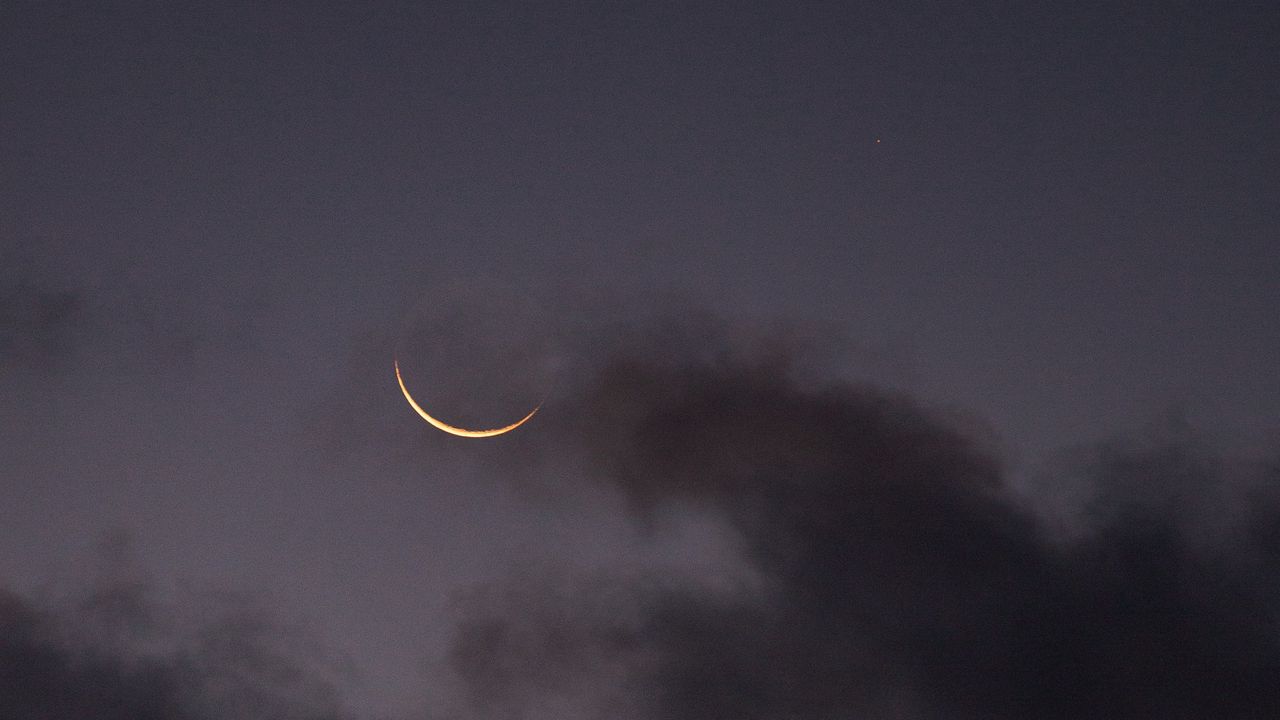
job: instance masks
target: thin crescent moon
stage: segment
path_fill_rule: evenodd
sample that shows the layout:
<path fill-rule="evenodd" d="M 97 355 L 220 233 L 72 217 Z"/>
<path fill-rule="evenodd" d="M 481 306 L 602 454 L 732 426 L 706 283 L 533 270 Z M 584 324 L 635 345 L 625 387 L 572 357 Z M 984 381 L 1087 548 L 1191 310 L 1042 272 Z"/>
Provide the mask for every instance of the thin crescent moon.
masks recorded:
<path fill-rule="evenodd" d="M 497 436 L 514 430 L 532 418 L 541 407 L 541 403 L 520 420 L 504 427 L 484 430 L 470 430 L 450 425 L 433 417 L 422 408 L 411 396 L 403 380 L 398 365 L 398 359 L 393 360 L 396 377 L 403 395 L 413 409 L 425 420 L 438 429 L 459 437 L 480 438 Z"/>

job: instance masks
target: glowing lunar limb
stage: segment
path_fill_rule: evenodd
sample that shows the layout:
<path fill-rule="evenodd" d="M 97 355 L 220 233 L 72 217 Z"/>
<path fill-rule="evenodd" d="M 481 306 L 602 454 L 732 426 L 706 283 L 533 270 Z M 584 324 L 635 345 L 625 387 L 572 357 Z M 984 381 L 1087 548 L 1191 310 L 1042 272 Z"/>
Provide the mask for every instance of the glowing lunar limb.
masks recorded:
<path fill-rule="evenodd" d="M 405 384 L 398 366 L 398 359 L 394 359 L 393 363 L 397 380 L 405 398 L 413 409 L 425 420 L 438 429 L 459 437 L 478 438 L 497 436 L 511 431 L 522 425 L 534 416 L 540 407 L 541 403 L 520 420 L 504 427 L 482 430 L 470 430 L 450 425 L 433 417 L 422 408 L 411 396 Z"/>

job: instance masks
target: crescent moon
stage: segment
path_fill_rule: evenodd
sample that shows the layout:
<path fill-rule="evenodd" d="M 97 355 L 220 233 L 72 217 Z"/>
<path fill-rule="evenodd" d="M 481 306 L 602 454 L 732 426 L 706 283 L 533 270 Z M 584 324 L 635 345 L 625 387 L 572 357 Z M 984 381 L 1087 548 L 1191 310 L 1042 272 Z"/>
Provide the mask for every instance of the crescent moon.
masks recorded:
<path fill-rule="evenodd" d="M 407 389 L 398 366 L 398 359 L 393 360 L 396 377 L 403 395 L 411 407 L 425 420 L 438 429 L 450 434 L 461 437 L 476 438 L 491 437 L 504 434 L 518 428 L 534 416 L 541 407 L 541 402 L 525 416 L 516 422 L 500 428 L 481 430 L 472 430 L 450 425 L 433 417 L 428 413 L 416 402 Z"/>

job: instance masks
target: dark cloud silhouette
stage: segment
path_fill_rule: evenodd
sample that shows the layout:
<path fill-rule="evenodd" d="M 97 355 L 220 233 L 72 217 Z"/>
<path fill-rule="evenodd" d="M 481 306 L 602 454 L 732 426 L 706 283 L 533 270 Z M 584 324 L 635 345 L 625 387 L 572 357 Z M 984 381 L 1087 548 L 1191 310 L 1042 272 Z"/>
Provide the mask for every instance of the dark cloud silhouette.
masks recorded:
<path fill-rule="evenodd" d="M 463 717 L 516 718 L 642 717 L 643 705 L 634 694 L 632 676 L 636 654 L 644 649 L 643 633 L 648 620 L 635 602 L 645 589 L 605 577 L 570 578 L 553 571 L 542 574 L 527 572 L 518 583 L 497 591 L 478 591 L 466 598 L 467 611 L 455 629 L 455 639 L 448 659 L 467 681 L 463 700 L 470 710 L 458 713 Z"/>
<path fill-rule="evenodd" d="M 704 337 L 703 351 L 686 335 L 663 351 L 620 351 L 601 365 L 581 399 L 581 423 L 574 434 L 596 458 L 597 475 L 621 489 L 642 518 L 691 504 L 733 527 L 758 582 L 728 594 L 662 584 L 618 582 L 606 590 L 550 591 L 534 583 L 514 586 L 503 602 L 475 607 L 456 635 L 453 660 L 480 717 L 541 717 L 551 698 L 577 709 L 569 717 L 648 717 L 668 720 L 886 718 L 1250 718 L 1280 716 L 1280 569 L 1275 528 L 1280 525 L 1274 468 L 1241 470 L 1179 436 L 1162 443 L 1104 448 L 1080 472 L 1093 493 L 1080 526 L 1066 537 L 1050 532 L 1007 484 L 1001 465 L 986 444 L 905 397 L 866 388 L 801 382 L 783 351 L 743 352 Z M 601 701 L 600 687 L 629 699 Z"/>
<path fill-rule="evenodd" d="M 288 634 L 254 609 L 228 601 L 214 615 L 198 622 L 173 616 L 152 599 L 146 585 L 126 578 L 100 583 L 71 597 L 39 602 L 0 590 L 0 718 L 7 720 L 204 720 L 335 720 L 345 717 L 329 684 L 315 671 L 315 665 L 289 650 Z"/>
<path fill-rule="evenodd" d="M 172 669 L 140 663 L 136 665 L 67 646 L 58 637 L 49 618 L 17 597 L 7 594 L 0 598 L 0 716 L 17 720 L 48 718 L 151 719 L 197 717 L 181 698 L 178 675 Z"/>

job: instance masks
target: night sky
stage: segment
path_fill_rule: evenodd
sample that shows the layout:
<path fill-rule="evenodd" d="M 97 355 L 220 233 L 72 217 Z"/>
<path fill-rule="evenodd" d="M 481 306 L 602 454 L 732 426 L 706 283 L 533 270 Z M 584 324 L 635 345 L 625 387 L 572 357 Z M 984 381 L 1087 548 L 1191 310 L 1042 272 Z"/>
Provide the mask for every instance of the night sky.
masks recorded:
<path fill-rule="evenodd" d="M 0 720 L 962 720 L 1280 717 L 1280 81 L 1280 11 L 1274 3 L 871 3 L 105 2 L 5 0 L 0 17 Z M 456 426 L 498 428 L 541 406 L 529 423 L 499 438 L 454 438 L 419 419 L 396 385 L 394 358 L 418 401 Z"/>

